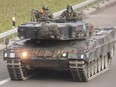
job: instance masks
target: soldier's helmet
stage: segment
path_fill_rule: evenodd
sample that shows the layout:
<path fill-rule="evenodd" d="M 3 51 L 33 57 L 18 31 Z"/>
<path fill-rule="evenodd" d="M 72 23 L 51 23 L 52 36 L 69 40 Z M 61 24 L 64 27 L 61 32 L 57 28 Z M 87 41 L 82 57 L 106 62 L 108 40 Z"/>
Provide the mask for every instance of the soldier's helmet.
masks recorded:
<path fill-rule="evenodd" d="M 71 5 L 67 5 L 67 11 L 70 12 L 73 10 Z"/>
<path fill-rule="evenodd" d="M 48 7 L 44 5 L 43 5 L 42 9 L 44 10 L 48 10 Z"/>

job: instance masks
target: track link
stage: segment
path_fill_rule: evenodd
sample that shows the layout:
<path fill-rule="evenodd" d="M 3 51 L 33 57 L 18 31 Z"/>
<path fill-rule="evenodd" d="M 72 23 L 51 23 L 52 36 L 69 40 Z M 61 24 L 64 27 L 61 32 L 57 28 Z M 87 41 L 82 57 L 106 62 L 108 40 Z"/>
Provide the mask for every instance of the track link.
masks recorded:
<path fill-rule="evenodd" d="M 69 67 L 74 80 L 80 82 L 86 82 L 91 80 L 102 74 L 110 69 L 111 64 L 109 63 L 111 63 L 111 59 L 107 59 L 110 60 L 108 64 L 107 62 L 107 65 L 108 67 L 103 66 L 105 67 L 102 69 L 102 64 L 100 67 L 101 67 L 99 71 L 99 68 L 97 69 L 97 73 L 95 73 L 95 65 L 94 64 L 90 65 L 87 64 L 89 63 L 85 63 L 82 59 L 81 61 L 75 60 L 69 60 Z M 93 72 L 92 70 L 90 71 L 87 69 L 89 68 L 94 70 Z M 90 73 L 90 75 L 87 74 Z M 98 60 L 93 60 L 96 61 Z M 93 68 L 90 68 L 91 67 Z"/>
<path fill-rule="evenodd" d="M 69 64 L 70 70 L 72 74 L 74 80 L 77 81 L 85 81 L 83 82 L 88 81 L 86 74 L 86 72 L 85 67 L 87 66 L 83 65 L 84 61 L 70 60 Z"/>
<path fill-rule="evenodd" d="M 23 69 L 21 65 L 21 63 L 19 59 L 11 59 L 13 60 L 10 59 L 8 60 L 7 61 L 7 67 L 9 74 L 9 75 L 12 81 L 13 80 L 26 80 L 28 77 L 25 76 L 24 73 Z"/>

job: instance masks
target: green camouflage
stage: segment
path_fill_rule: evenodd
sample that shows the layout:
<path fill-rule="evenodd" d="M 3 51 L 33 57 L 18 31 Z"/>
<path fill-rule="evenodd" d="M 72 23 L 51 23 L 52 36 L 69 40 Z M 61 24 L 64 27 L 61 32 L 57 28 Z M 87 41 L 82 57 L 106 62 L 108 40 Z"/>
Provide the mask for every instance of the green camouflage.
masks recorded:
<path fill-rule="evenodd" d="M 50 13 L 47 9 L 47 11 L 44 11 L 43 15 L 42 13 L 40 18 L 47 19 L 53 19 L 53 15 L 51 11 Z"/>
<path fill-rule="evenodd" d="M 73 8 L 72 7 L 72 6 L 67 5 L 67 9 L 60 15 L 60 17 L 65 19 L 68 20 L 81 20 L 81 15 L 77 14 L 79 13 L 74 12 Z"/>
<path fill-rule="evenodd" d="M 51 38 L 52 39 L 56 39 L 60 38 L 60 35 L 58 30 L 58 26 L 54 24 L 50 26 L 49 26 L 44 23 L 42 23 L 41 28 L 41 29 L 38 33 L 39 37 L 45 39 L 43 38 L 50 39 Z"/>

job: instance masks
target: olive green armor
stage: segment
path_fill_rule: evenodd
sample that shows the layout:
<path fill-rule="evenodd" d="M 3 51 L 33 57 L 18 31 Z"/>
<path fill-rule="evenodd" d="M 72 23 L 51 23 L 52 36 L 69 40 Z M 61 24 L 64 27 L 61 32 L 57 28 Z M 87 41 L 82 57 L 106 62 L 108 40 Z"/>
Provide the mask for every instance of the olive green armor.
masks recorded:
<path fill-rule="evenodd" d="M 51 11 L 50 13 L 47 9 L 47 11 L 43 11 L 45 12 L 41 15 L 41 18 L 44 18 L 53 19 L 53 15 Z"/>

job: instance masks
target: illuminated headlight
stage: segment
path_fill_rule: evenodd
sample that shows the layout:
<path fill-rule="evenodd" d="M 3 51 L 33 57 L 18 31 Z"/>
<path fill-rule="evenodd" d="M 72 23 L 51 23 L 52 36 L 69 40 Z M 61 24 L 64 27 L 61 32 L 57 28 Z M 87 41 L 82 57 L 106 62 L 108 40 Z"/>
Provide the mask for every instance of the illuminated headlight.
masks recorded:
<path fill-rule="evenodd" d="M 67 56 L 67 53 L 63 53 L 62 56 L 65 57 Z"/>
<path fill-rule="evenodd" d="M 16 54 L 14 53 L 10 53 L 9 57 L 10 55 L 10 58 L 15 58 Z"/>
<path fill-rule="evenodd" d="M 27 59 L 28 55 L 28 53 L 26 52 L 22 52 L 21 55 L 21 59 Z"/>
<path fill-rule="evenodd" d="M 84 57 L 84 55 L 81 55 L 81 59 L 85 58 Z"/>
<path fill-rule="evenodd" d="M 8 53 L 4 53 L 4 57 L 8 57 Z"/>

